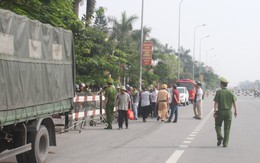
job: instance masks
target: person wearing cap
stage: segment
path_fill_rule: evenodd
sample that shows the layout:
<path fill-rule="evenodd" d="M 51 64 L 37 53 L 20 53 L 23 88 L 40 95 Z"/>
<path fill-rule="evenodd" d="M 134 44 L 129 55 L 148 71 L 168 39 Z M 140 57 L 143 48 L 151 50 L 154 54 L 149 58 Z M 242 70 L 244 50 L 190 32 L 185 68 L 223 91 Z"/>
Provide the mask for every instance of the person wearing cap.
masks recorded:
<path fill-rule="evenodd" d="M 118 118 L 118 124 L 119 128 L 117 129 L 121 130 L 123 128 L 123 124 L 125 120 L 125 125 L 127 130 L 128 128 L 128 117 L 127 112 L 129 108 L 131 101 L 130 95 L 128 94 L 126 89 L 125 86 L 122 86 L 120 89 L 120 93 L 117 97 L 117 110 L 119 115 Z"/>
<path fill-rule="evenodd" d="M 92 93 L 92 91 L 90 87 L 90 83 L 86 82 L 85 85 L 85 91 L 88 96 L 94 95 Z"/>
<path fill-rule="evenodd" d="M 85 88 L 85 84 L 84 83 L 80 83 L 79 87 L 79 91 L 75 94 L 78 96 L 86 96 Z"/>
<path fill-rule="evenodd" d="M 104 93 L 105 99 L 105 108 L 107 120 L 107 124 L 108 126 L 104 129 L 112 129 L 113 113 L 115 105 L 116 95 L 117 97 L 117 92 L 114 86 L 113 87 L 113 82 L 114 82 L 112 78 L 109 78 L 107 81 L 108 86 L 105 90 L 105 95 Z"/>
<path fill-rule="evenodd" d="M 195 104 L 195 108 L 196 112 L 195 115 L 197 112 L 197 116 L 195 116 L 195 119 L 200 119 L 198 120 L 202 119 L 202 105 L 203 95 L 203 91 L 201 87 L 201 83 L 197 83 L 197 89 L 196 93 L 195 97 L 196 95 Z"/>
<path fill-rule="evenodd" d="M 227 89 L 228 81 L 228 80 L 221 76 L 220 81 L 221 90 L 218 90 L 214 98 L 214 112 L 215 124 L 215 128 L 217 136 L 217 146 L 220 146 L 223 140 L 223 147 L 227 147 L 228 146 L 230 131 L 232 119 L 232 105 L 234 108 L 234 116 L 237 117 L 237 111 L 236 98 L 234 94 L 229 90 Z M 222 123 L 223 121 L 224 123 L 224 138 L 222 135 L 221 129 Z"/>
<path fill-rule="evenodd" d="M 165 121 L 167 118 L 167 109 L 169 105 L 169 93 L 167 91 L 167 86 L 166 84 L 162 84 L 161 87 L 160 92 L 159 90 L 157 98 L 158 108 L 158 116 L 157 120 Z"/>

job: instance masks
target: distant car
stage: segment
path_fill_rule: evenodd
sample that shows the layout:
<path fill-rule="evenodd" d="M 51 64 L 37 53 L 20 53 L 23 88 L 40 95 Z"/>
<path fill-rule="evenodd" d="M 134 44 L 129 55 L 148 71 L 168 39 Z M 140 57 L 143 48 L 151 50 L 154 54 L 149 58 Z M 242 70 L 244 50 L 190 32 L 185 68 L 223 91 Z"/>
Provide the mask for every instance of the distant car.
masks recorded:
<path fill-rule="evenodd" d="M 235 94 L 238 96 L 242 95 L 241 94 L 241 92 L 242 91 L 239 90 L 235 91 Z"/>
<path fill-rule="evenodd" d="M 252 93 L 249 91 L 245 91 L 244 94 L 244 96 L 252 96 Z"/>
<path fill-rule="evenodd" d="M 260 91 L 254 91 L 254 95 L 255 97 L 259 97 L 260 95 Z"/>
<path fill-rule="evenodd" d="M 183 106 L 188 105 L 189 105 L 189 93 L 186 87 L 177 87 L 177 88 L 179 92 L 180 98 L 180 102 Z"/>

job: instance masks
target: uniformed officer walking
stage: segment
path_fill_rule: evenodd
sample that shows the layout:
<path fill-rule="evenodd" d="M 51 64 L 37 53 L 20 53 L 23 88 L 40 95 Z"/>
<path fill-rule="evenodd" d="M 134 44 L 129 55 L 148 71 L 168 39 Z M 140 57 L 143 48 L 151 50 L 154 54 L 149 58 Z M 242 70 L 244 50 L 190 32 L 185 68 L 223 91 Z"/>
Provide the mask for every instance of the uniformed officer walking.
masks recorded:
<path fill-rule="evenodd" d="M 227 147 L 228 145 L 229 138 L 231 125 L 232 119 L 232 105 L 234 108 L 234 116 L 237 117 L 237 113 L 236 98 L 234 94 L 229 90 L 227 89 L 228 81 L 228 80 L 221 76 L 220 81 L 221 90 L 218 90 L 214 98 L 214 110 L 215 124 L 215 128 L 217 136 L 217 146 L 220 146 L 223 140 L 223 147 Z M 221 130 L 222 122 L 224 122 L 224 138 L 222 135 Z"/>
<path fill-rule="evenodd" d="M 113 114 L 115 105 L 116 95 L 117 97 L 117 92 L 113 84 L 113 82 L 114 82 L 112 78 L 109 78 L 107 81 L 108 86 L 105 90 L 105 109 L 106 113 L 107 121 L 108 126 L 104 129 L 112 129 L 112 122 L 114 117 Z"/>

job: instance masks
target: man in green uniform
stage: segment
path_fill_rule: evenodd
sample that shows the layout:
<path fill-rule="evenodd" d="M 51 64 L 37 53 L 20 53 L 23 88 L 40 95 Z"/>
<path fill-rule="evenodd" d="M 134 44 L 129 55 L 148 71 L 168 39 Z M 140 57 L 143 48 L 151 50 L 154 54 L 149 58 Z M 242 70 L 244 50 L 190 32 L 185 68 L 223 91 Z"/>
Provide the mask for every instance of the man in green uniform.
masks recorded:
<path fill-rule="evenodd" d="M 86 82 L 85 85 L 85 89 L 87 96 L 92 96 L 92 94 L 93 96 L 92 91 L 90 87 L 90 83 Z"/>
<path fill-rule="evenodd" d="M 232 104 L 234 108 L 234 116 L 237 117 L 237 113 L 236 98 L 233 93 L 226 88 L 228 84 L 228 80 L 223 77 L 220 78 L 220 84 L 221 88 L 222 89 L 217 91 L 214 100 L 214 110 L 215 124 L 215 128 L 217 136 L 217 146 L 220 146 L 223 140 L 223 147 L 227 147 L 229 139 L 231 123 L 232 119 Z M 221 132 L 221 129 L 222 123 L 224 120 L 224 139 Z"/>
<path fill-rule="evenodd" d="M 105 90 L 105 106 L 107 121 L 108 126 L 104 129 L 112 129 L 113 113 L 115 105 L 115 103 L 117 92 L 113 84 L 113 82 L 114 82 L 112 78 L 109 78 L 107 82 L 108 86 Z"/>

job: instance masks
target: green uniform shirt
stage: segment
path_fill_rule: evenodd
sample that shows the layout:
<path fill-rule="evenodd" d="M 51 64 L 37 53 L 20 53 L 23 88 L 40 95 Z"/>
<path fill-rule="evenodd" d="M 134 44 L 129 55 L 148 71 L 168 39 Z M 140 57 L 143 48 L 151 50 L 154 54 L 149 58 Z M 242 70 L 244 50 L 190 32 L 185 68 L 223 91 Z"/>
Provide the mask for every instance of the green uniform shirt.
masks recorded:
<path fill-rule="evenodd" d="M 105 92 L 105 96 L 109 102 L 115 102 L 116 97 L 117 93 L 116 89 L 111 85 L 112 86 L 108 86 L 110 87 L 106 88 Z"/>
<path fill-rule="evenodd" d="M 233 104 L 236 100 L 236 98 L 234 94 L 232 92 L 225 88 L 222 89 L 217 91 L 214 99 L 215 102 L 218 102 L 218 109 L 221 110 L 227 110 L 231 109 Z"/>

